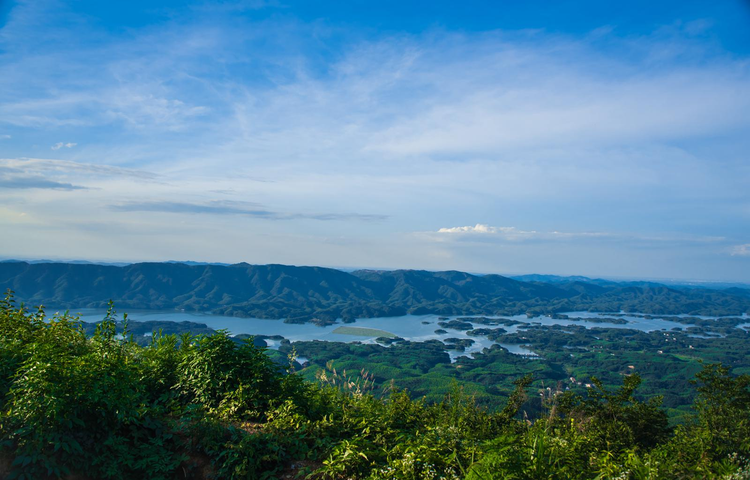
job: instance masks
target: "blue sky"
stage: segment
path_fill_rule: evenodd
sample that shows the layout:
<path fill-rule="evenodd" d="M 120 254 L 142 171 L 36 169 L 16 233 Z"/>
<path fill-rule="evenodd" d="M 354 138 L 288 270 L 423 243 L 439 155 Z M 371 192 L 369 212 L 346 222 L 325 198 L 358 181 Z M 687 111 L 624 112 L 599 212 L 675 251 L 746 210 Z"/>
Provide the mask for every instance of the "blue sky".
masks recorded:
<path fill-rule="evenodd" d="M 404 2 L 210 1 L 192 2 L 9 1 L 0 2 L 0 255 L 7 258 L 87 259 L 105 261 L 187 260 L 389 268 L 455 269 L 474 272 L 580 274 L 593 276 L 750 281 L 750 3 L 746 2 Z"/>

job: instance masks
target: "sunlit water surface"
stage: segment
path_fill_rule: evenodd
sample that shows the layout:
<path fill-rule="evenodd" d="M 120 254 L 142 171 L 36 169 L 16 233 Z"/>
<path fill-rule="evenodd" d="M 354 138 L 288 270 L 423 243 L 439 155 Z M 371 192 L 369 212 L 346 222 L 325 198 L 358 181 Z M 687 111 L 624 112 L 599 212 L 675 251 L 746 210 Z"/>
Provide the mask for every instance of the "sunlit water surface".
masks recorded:
<path fill-rule="evenodd" d="M 375 343 L 375 337 L 347 335 L 333 333 L 341 324 L 320 327 L 310 323 L 302 324 L 289 324 L 282 321 L 253 318 L 238 318 L 204 313 L 143 310 L 130 310 L 127 315 L 130 321 L 186 321 L 204 324 L 215 330 L 226 330 L 232 335 L 242 334 L 261 335 L 280 335 L 291 341 L 321 340 L 325 341 Z M 384 330 L 410 341 L 442 340 L 447 338 L 472 339 L 475 343 L 463 352 L 449 352 L 452 359 L 481 351 L 496 343 L 482 336 L 468 336 L 466 332 L 444 328 L 449 333 L 439 334 L 434 331 L 443 328 L 438 324 L 440 315 L 407 315 L 396 317 L 370 318 L 358 319 L 347 326 Z M 552 318 L 545 316 L 529 318 L 525 315 L 505 317 L 486 317 L 512 319 L 526 324 L 549 325 L 576 325 L 588 328 L 603 328 L 632 329 L 648 332 L 659 330 L 683 329 L 692 326 L 669 320 L 670 316 L 660 316 L 656 318 L 648 318 L 636 314 L 616 316 L 628 322 L 624 324 L 604 322 L 599 323 Z M 96 322 L 103 318 L 105 311 L 96 309 L 83 309 L 78 311 L 81 321 Z M 534 353 L 522 345 L 498 344 L 512 353 L 534 357 Z M 568 317 L 591 318 L 607 318 L 607 314 L 591 312 L 567 312 Z M 470 322 L 476 328 L 503 328 L 509 333 L 517 332 L 522 325 L 505 326 L 486 325 Z M 280 341 L 266 340 L 270 348 L 278 348 Z M 448 319 L 466 318 L 466 316 L 452 316 Z M 708 319 L 716 317 L 698 317 Z M 746 327 L 749 323 L 738 327 Z"/>

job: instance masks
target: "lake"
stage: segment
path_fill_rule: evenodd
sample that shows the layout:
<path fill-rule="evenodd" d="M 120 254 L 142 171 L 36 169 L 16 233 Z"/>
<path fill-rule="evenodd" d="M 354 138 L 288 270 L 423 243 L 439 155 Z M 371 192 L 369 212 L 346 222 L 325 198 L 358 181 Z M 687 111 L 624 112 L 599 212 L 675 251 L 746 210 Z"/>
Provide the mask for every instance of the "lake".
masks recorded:
<path fill-rule="evenodd" d="M 129 320 L 138 322 L 145 321 L 186 321 L 204 324 L 215 330 L 225 329 L 232 335 L 242 334 L 261 335 L 280 335 L 291 341 L 321 340 L 325 341 L 375 343 L 375 336 L 360 336 L 332 333 L 343 324 L 320 327 L 310 323 L 304 324 L 288 324 L 280 320 L 229 317 L 204 313 L 165 311 L 146 311 L 132 310 L 127 312 Z M 410 341 L 442 340 L 447 338 L 472 339 L 475 343 L 461 352 L 449 351 L 452 359 L 462 356 L 469 356 L 496 343 L 482 336 L 469 336 L 463 331 L 448 329 L 446 334 L 436 334 L 434 330 L 442 328 L 438 323 L 440 318 L 456 319 L 468 317 L 464 316 L 443 317 L 438 315 L 407 315 L 396 317 L 370 318 L 358 319 L 354 322 L 342 325 L 371 329 L 383 330 Z M 588 328 L 603 328 L 634 329 L 646 332 L 660 330 L 685 329 L 691 325 L 669 320 L 669 316 L 660 316 L 660 318 L 644 318 L 636 314 L 630 315 L 618 314 L 617 318 L 629 322 L 625 324 L 602 322 L 597 323 L 564 319 L 555 319 L 545 316 L 529 318 L 525 315 L 519 315 L 507 317 L 485 317 L 516 320 L 524 324 L 551 325 L 576 325 Z M 80 315 L 80 320 L 92 323 L 101 321 L 106 311 L 97 309 L 82 309 L 77 311 Z M 534 353 L 520 345 L 498 344 L 512 353 L 532 357 Z M 609 315 L 592 312 L 567 312 L 568 317 L 589 318 L 605 317 Z M 491 326 L 470 322 L 476 328 L 503 328 L 509 333 L 515 333 L 521 325 L 505 326 Z M 269 348 L 278 348 L 280 342 L 268 340 Z"/>

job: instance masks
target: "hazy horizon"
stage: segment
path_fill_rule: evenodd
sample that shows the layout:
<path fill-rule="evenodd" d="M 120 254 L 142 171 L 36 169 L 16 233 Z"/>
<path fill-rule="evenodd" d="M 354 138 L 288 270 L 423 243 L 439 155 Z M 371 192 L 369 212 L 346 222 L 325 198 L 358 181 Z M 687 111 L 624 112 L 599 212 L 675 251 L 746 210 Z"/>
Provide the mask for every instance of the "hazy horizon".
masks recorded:
<path fill-rule="evenodd" d="M 738 281 L 710 280 L 698 278 L 639 277 L 624 277 L 608 275 L 601 276 L 576 273 L 564 273 L 556 274 L 535 271 L 517 272 L 482 271 L 469 271 L 454 269 L 404 269 L 397 267 L 377 267 L 364 265 L 354 266 L 325 265 L 307 264 L 279 264 L 281 265 L 297 267 L 317 267 L 349 272 L 360 270 L 385 271 L 408 270 L 420 270 L 432 272 L 449 271 L 458 271 L 474 275 L 499 275 L 509 277 L 533 276 L 534 275 L 565 278 L 585 277 L 594 280 L 603 280 L 615 282 L 650 282 L 681 285 L 708 285 L 712 284 L 723 285 L 740 285 L 750 287 L 750 283 Z M 26 258 L 0 257 L 0 263 L 16 261 L 30 263 L 42 263 L 47 262 L 56 263 L 87 264 L 111 266 L 126 266 L 141 263 L 154 263 L 154 261 L 119 261 L 114 259 L 104 260 L 90 260 L 71 258 Z M 261 266 L 270 264 L 251 263 L 240 260 L 236 262 L 219 262 L 169 259 L 155 263 L 168 263 L 229 266 L 244 263 Z"/>
<path fill-rule="evenodd" d="M 0 3 L 0 255 L 5 258 L 125 262 L 188 259 L 201 262 L 308 265 L 389 269 L 457 270 L 476 273 L 574 275 L 592 277 L 750 283 L 750 6 L 746 1 L 603 4 L 599 2 L 440 2 L 292 2 L 256 0 L 136 1 L 120 5 L 85 0 L 73 3 L 5 1 Z"/>

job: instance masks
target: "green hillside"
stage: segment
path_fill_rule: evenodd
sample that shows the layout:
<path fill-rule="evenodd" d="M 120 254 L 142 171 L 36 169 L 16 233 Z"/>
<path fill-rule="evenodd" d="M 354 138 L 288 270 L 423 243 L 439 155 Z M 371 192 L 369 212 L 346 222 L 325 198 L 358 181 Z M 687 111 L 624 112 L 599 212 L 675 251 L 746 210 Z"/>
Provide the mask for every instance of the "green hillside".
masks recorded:
<path fill-rule="evenodd" d="M 230 316 L 278 319 L 299 323 L 310 321 L 326 323 L 357 318 L 396 316 L 407 314 L 480 315 L 544 314 L 583 310 L 606 312 L 624 311 L 657 314 L 735 315 L 750 313 L 750 296 L 743 290 L 678 289 L 654 284 L 639 286 L 610 283 L 599 285 L 576 281 L 565 283 L 521 282 L 497 275 L 478 276 L 455 271 L 435 272 L 410 270 L 345 272 L 319 267 L 299 267 L 279 265 L 190 265 L 174 263 L 141 263 L 121 267 L 87 264 L 0 262 L 0 290 L 13 289 L 18 299 L 30 305 L 44 305 L 57 308 L 105 307 L 110 299 L 124 309 L 183 309 L 189 311 L 207 311 Z"/>

